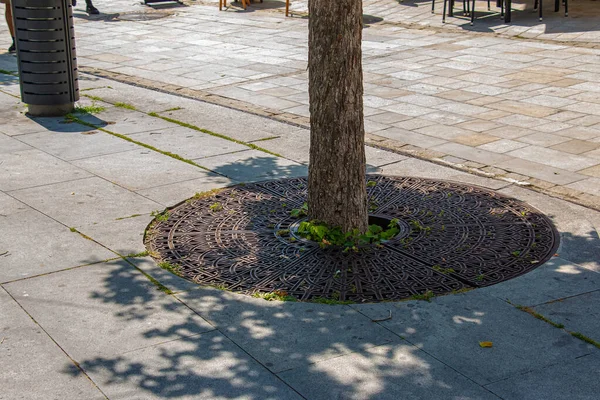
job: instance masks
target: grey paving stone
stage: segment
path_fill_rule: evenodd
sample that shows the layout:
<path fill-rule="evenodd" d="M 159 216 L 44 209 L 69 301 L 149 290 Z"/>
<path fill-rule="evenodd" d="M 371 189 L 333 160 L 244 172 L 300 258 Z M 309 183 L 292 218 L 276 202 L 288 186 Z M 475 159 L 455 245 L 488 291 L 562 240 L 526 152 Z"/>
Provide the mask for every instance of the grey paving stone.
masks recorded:
<path fill-rule="evenodd" d="M 263 152 L 254 150 L 247 151 L 196 160 L 201 165 L 215 172 L 235 180 L 242 181 L 254 181 L 307 175 L 307 167 L 286 159 L 273 156 Z"/>
<path fill-rule="evenodd" d="M 505 302 L 475 290 L 465 294 L 445 296 L 434 298 L 431 303 L 423 301 L 414 301 L 395 303 L 392 311 L 393 319 L 380 323 L 384 326 L 404 338 L 440 361 L 479 384 L 487 384 L 525 373 L 533 369 L 571 360 L 590 353 L 588 346 L 565 332 L 536 319 Z M 373 318 L 380 318 L 381 308 L 369 311 L 369 306 L 355 305 L 354 308 Z M 478 345 L 480 341 L 493 341 L 493 348 L 482 348 Z"/>
<path fill-rule="evenodd" d="M 203 178 L 196 179 L 159 186 L 147 189 L 139 190 L 137 193 L 152 200 L 161 204 L 166 207 L 174 205 L 193 196 L 197 193 L 200 193 L 217 188 L 224 187 L 237 182 L 223 176 L 208 172 L 206 172 Z"/>
<path fill-rule="evenodd" d="M 161 268 L 151 257 L 147 256 L 145 257 L 129 258 L 128 260 L 140 269 L 174 292 L 183 292 L 202 288 L 203 287 L 194 282 L 189 281 Z"/>
<path fill-rule="evenodd" d="M 396 127 L 390 128 L 376 133 L 377 135 L 398 141 L 402 143 L 405 143 L 424 148 L 429 148 L 440 145 L 446 143 L 446 141 L 442 139 Z"/>
<path fill-rule="evenodd" d="M 568 142 L 569 138 L 564 137 L 547 133 L 534 133 L 534 134 L 523 136 L 517 139 L 519 141 L 525 143 L 543 147 L 547 147 L 557 145 L 558 149 L 560 149 L 560 143 Z"/>
<path fill-rule="evenodd" d="M 176 126 L 176 127 L 167 129 L 153 130 L 147 132 L 129 135 L 132 139 L 155 147 L 163 151 L 167 151 L 188 159 L 194 159 L 212 156 L 239 151 L 248 150 L 247 146 L 213 136 L 184 127 Z"/>
<path fill-rule="evenodd" d="M 321 304 L 288 302 L 271 302 L 260 299 L 207 288 L 176 295 L 180 300 L 218 328 L 260 362 L 272 371 L 277 372 L 336 357 L 340 355 L 394 341 L 396 336 L 362 316 L 347 306 L 333 306 Z M 306 335 L 301 332 L 311 331 L 311 335 Z"/>
<path fill-rule="evenodd" d="M 582 156 L 566 153 L 551 149 L 535 146 L 531 146 L 519 149 L 512 151 L 507 154 L 516 158 L 519 158 L 535 162 L 570 171 L 577 171 L 597 164 L 597 160 L 590 159 Z"/>
<path fill-rule="evenodd" d="M 121 152 L 132 150 L 139 147 L 134 144 L 97 130 L 82 132 L 48 132 L 48 131 L 18 136 L 20 140 L 38 149 L 51 154 L 66 161 L 84 158 Z"/>
<path fill-rule="evenodd" d="M 20 279 L 80 265 L 92 263 L 115 257 L 115 254 L 93 242 L 86 239 L 46 216 L 34 210 L 28 210 L 0 217 L 0 265 L 0 283 Z"/>
<path fill-rule="evenodd" d="M 502 163 L 511 160 L 511 156 L 508 155 L 490 152 L 476 148 L 455 143 L 447 143 L 431 148 L 434 150 L 449 154 L 458 157 L 488 165 Z"/>
<path fill-rule="evenodd" d="M 497 397 L 432 357 L 426 353 L 403 341 L 375 347 L 366 350 L 286 371 L 277 375 L 308 399 L 395 399 L 448 399 L 452 398 L 471 399 L 497 399 Z"/>
<path fill-rule="evenodd" d="M 307 130 L 290 132 L 280 137 L 275 139 L 255 142 L 254 144 L 288 159 L 300 163 L 308 164 L 309 159 L 310 137 L 310 132 Z"/>
<path fill-rule="evenodd" d="M 178 182 L 205 177 L 207 172 L 195 166 L 145 148 L 139 148 L 131 151 L 94 157 L 73 161 L 74 164 L 127 189 L 135 191 Z"/>
<path fill-rule="evenodd" d="M 24 280 L 4 285 L 6 289 L 69 355 L 79 362 L 97 357 L 113 357 L 126 352 L 209 331 L 214 328 L 172 297 L 161 292 L 143 275 L 129 263 L 121 259 L 114 261 L 70 270 L 37 278 Z"/>
<path fill-rule="evenodd" d="M 9 191 L 67 181 L 75 180 L 92 176 L 89 172 L 86 171 L 36 149 L 32 149 L 13 153 L 8 153 L 0 154 L 0 164 L 3 172 L 0 176 L 0 190 Z"/>
<path fill-rule="evenodd" d="M 36 400 L 59 399 L 105 399 L 104 395 L 84 376 L 74 377 L 64 370 L 74 366 L 67 356 L 19 306 L 0 286 L 0 341 L 0 385 L 2 389 L 0 396 L 4 399 L 25 399 Z"/>
<path fill-rule="evenodd" d="M 202 399 L 238 399 L 249 400 L 302 399 L 296 393 L 269 372 L 228 339 L 219 333 L 212 332 L 196 336 L 168 342 L 113 357 L 100 357 L 83 360 L 82 366 L 110 398 L 131 398 L 156 399 L 175 398 L 183 400 Z"/>
<path fill-rule="evenodd" d="M 600 343 L 600 311 L 597 306 L 600 296 L 600 289 L 593 292 L 587 293 L 550 303 L 536 306 L 534 310 L 555 322 L 564 324 L 567 330 L 580 333 Z"/>
<path fill-rule="evenodd" d="M 425 161 L 413 158 L 407 158 L 406 160 L 396 163 L 386 165 L 381 168 L 383 174 L 406 176 L 414 176 L 432 179 L 442 179 L 477 185 L 495 190 L 512 185 L 508 182 L 478 176 L 455 170 L 455 169 L 435 164 Z"/>
<path fill-rule="evenodd" d="M 378 167 L 407 159 L 408 157 L 392 152 L 368 146 L 366 146 L 365 149 L 367 164 L 369 166 Z"/>
<path fill-rule="evenodd" d="M 584 179 L 585 179 L 585 175 L 583 175 L 569 171 L 541 164 L 536 162 L 516 158 L 496 164 L 497 167 L 513 172 L 536 178 L 560 185 L 564 185 Z"/>
<path fill-rule="evenodd" d="M 148 214 L 140 215 L 134 214 L 135 218 L 130 215 L 125 215 L 119 218 L 123 219 L 105 220 L 97 223 L 87 224 L 77 226 L 78 231 L 111 250 L 123 256 L 131 254 L 136 254 L 145 251 L 145 247 L 143 243 L 144 231 L 153 218 Z"/>
<path fill-rule="evenodd" d="M 488 385 L 485 387 L 500 397 L 507 400 L 533 399 L 558 400 L 568 399 L 573 400 L 589 400 L 597 398 L 600 387 L 600 381 L 590 378 L 590 372 L 600 370 L 600 358 L 596 353 L 568 362 L 562 362 L 547 368 L 537 369 L 526 374 Z"/>
<path fill-rule="evenodd" d="M 175 125 L 156 117 L 152 117 L 138 111 L 112 108 L 104 112 L 99 113 L 89 117 L 81 117 L 81 119 L 98 126 L 100 126 L 111 132 L 126 135 L 153 130 L 171 128 Z"/>
<path fill-rule="evenodd" d="M 97 177 L 43 186 L 11 192 L 14 197 L 70 227 L 77 227 L 96 224 L 135 214 L 146 214 L 162 208 L 161 204 L 157 203 Z"/>
<path fill-rule="evenodd" d="M 567 187 L 578 190 L 582 192 L 592 194 L 600 197 L 600 178 L 592 177 L 567 185 Z"/>
<path fill-rule="evenodd" d="M 502 283 L 477 290 L 510 301 L 515 304 L 526 306 L 535 306 L 546 302 L 577 295 L 600 289 L 600 274 L 558 257 L 554 257 L 545 264 L 526 274 Z"/>
<path fill-rule="evenodd" d="M 6 217 L 9 215 L 25 211 L 32 211 L 31 207 L 30 207 L 25 204 L 2 192 L 0 192 L 0 221 L 2 221 L 2 218 Z"/>
<path fill-rule="evenodd" d="M 18 112 L 10 113 L 10 124 L 3 124 L 0 128 L 1 132 L 9 136 L 14 136 L 31 133 L 44 132 L 49 130 L 56 132 L 84 132 L 93 130 L 94 129 L 81 124 L 66 122 L 63 117 L 55 118 L 47 118 L 35 119 L 25 116 Z"/>
<path fill-rule="evenodd" d="M 18 140 L 12 138 L 7 135 L 0 133 L 0 154 L 5 153 L 12 153 L 25 150 L 30 150 L 31 147 L 24 143 Z"/>
<path fill-rule="evenodd" d="M 527 146 L 527 144 L 512 140 L 508 139 L 502 139 L 496 141 L 478 146 L 478 148 L 483 150 L 490 151 L 498 153 L 504 153 Z"/>

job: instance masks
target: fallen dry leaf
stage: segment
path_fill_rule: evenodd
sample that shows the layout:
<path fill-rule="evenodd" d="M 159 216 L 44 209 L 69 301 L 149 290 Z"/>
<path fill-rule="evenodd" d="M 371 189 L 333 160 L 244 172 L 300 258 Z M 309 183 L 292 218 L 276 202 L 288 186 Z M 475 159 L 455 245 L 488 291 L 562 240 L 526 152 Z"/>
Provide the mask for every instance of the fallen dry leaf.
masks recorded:
<path fill-rule="evenodd" d="M 493 347 L 493 342 L 489 341 L 483 341 L 479 342 L 480 347 L 485 348 L 489 348 Z"/>

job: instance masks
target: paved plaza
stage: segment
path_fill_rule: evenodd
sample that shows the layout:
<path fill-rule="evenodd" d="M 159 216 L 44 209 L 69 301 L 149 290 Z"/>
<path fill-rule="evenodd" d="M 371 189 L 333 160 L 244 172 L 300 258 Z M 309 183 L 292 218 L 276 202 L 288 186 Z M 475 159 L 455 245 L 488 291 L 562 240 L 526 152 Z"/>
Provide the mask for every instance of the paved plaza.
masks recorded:
<path fill-rule="evenodd" d="M 192 284 L 160 268 L 144 253 L 143 232 L 155 214 L 200 192 L 242 182 L 306 175 L 309 143 L 306 61 L 307 20 L 297 16 L 287 18 L 267 1 L 247 13 L 235 8 L 220 12 L 215 2 L 191 2 L 187 6 L 155 11 L 171 13 L 157 20 L 129 21 L 112 16 L 89 20 L 77 5 L 76 26 L 82 107 L 97 108 L 74 123 L 63 118 L 29 118 L 20 99 L 15 57 L 0 53 L 0 399 L 595 399 L 599 391 L 600 351 L 600 223 L 600 53 L 593 38 L 532 37 L 525 33 L 472 31 L 456 19 L 444 27 L 430 11 L 431 3 L 365 2 L 365 13 L 385 19 L 364 29 L 365 109 L 368 137 L 367 156 L 368 172 L 450 180 L 485 187 L 527 202 L 550 217 L 560 233 L 561 245 L 551 260 L 534 271 L 501 284 L 424 301 L 341 305 L 268 301 Z M 106 14 L 148 11 L 142 5 L 116 0 L 96 4 Z M 513 28 L 532 15 L 532 10 L 513 13 Z M 417 21 L 433 21 L 429 28 L 408 25 L 407 14 Z M 292 2 L 292 10 L 301 15 L 306 4 Z M 549 22 L 559 18 L 547 3 Z M 385 14 L 392 6 L 409 11 Z M 485 340 L 494 343 L 490 349 L 479 346 Z M 572 2 L 574 21 L 580 4 Z"/>
<path fill-rule="evenodd" d="M 581 36 L 590 41 L 528 40 L 501 31 L 496 34 L 435 26 L 440 16 L 430 14 L 428 3 L 414 7 L 389 1 L 386 8 L 379 3 L 365 3 L 365 14 L 385 15 L 392 6 L 396 11 L 382 21 L 370 25 L 364 30 L 365 112 L 368 143 L 491 177 L 496 177 L 531 186 L 537 190 L 600 209 L 600 47 L 600 30 L 586 32 L 590 25 L 577 16 L 577 2 L 569 18 L 549 12 L 549 21 L 541 25 L 553 28 L 568 23 L 580 23 Z M 220 12 L 214 3 L 173 8 L 153 13 L 167 17 L 148 21 L 121 20 L 132 13 L 153 10 L 119 0 L 102 5 L 106 14 L 98 19 L 89 19 L 76 10 L 77 51 L 80 71 L 259 114 L 308 128 L 307 57 L 307 20 L 300 17 L 285 18 L 280 8 L 267 8 L 272 2 L 256 3 L 248 13 L 234 7 Z M 432 26 L 411 28 L 401 24 L 400 10 L 426 15 Z M 530 11 L 512 16 L 540 24 Z M 585 2 L 593 10 L 597 9 L 596 2 Z M 294 7 L 301 8 L 304 3 L 294 2 Z"/>

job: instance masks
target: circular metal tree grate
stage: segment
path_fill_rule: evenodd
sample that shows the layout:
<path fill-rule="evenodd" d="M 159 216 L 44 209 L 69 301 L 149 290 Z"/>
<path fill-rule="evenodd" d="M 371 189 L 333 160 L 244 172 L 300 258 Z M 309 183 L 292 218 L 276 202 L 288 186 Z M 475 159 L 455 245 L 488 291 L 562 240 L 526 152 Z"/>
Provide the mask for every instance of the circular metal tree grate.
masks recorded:
<path fill-rule="evenodd" d="M 438 180 L 370 175 L 367 187 L 372 215 L 386 219 L 399 219 L 400 233 L 380 247 L 368 246 L 357 252 L 345 252 L 340 248 L 321 248 L 318 244 L 297 236 L 294 228 L 301 220 L 291 216 L 290 211 L 303 205 L 307 192 L 307 178 L 296 178 L 241 185 L 193 198 L 169 210 L 168 219 L 159 218 L 150 225 L 146 235 L 146 246 L 157 259 L 174 267 L 179 275 L 200 284 L 215 286 L 242 293 L 271 292 L 283 293 L 305 301 L 325 298 L 343 301 L 368 302 L 404 299 L 428 293 L 440 294 L 499 283 L 530 271 L 549 259 L 558 247 L 559 237 L 551 221 L 537 210 L 520 201 L 483 188 Z"/>

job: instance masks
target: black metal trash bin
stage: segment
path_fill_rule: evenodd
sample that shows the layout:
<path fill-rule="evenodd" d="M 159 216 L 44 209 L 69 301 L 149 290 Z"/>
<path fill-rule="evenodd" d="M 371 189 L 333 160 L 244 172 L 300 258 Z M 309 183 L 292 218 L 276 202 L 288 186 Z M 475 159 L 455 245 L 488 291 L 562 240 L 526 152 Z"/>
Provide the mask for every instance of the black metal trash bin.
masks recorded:
<path fill-rule="evenodd" d="M 16 42 L 22 101 L 29 105 L 29 114 L 40 116 L 63 115 L 72 111 L 74 107 L 74 102 L 79 99 L 79 94 L 74 31 L 71 0 L 11 0 L 14 19 Z"/>

